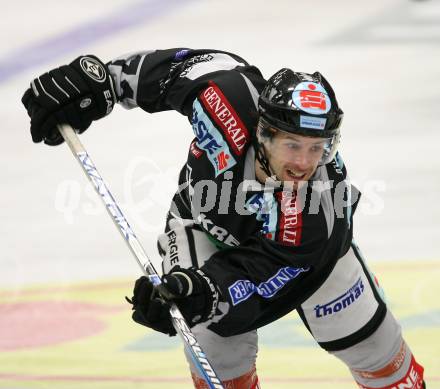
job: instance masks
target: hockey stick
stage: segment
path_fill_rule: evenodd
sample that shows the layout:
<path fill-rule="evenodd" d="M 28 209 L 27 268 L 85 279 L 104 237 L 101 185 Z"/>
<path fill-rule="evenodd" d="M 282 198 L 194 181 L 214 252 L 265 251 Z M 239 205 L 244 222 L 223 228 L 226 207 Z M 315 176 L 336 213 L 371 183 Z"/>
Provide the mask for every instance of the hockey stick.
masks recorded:
<path fill-rule="evenodd" d="M 123 237 L 142 271 L 150 280 L 161 295 L 165 299 L 170 296 L 167 290 L 162 284 L 161 280 L 151 261 L 131 228 L 122 212 L 113 197 L 72 127 L 68 125 L 64 124 L 57 127 L 74 155 L 78 161 L 103 202 L 114 223 Z M 182 339 L 195 364 L 206 381 L 210 389 L 225 389 L 208 360 L 187 323 L 176 305 L 172 303 L 170 309 L 170 313 L 174 327 Z"/>

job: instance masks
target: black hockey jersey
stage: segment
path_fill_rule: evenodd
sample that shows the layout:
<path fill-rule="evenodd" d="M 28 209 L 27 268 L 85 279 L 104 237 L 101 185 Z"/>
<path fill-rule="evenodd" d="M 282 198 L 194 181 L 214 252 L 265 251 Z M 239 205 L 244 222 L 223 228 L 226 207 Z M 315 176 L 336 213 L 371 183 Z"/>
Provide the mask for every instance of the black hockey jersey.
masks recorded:
<path fill-rule="evenodd" d="M 191 124 L 195 137 L 189 146 L 188 158 L 180 174 L 178 191 L 173 200 L 172 217 L 192 218 L 220 249 L 201 267 L 218 285 L 223 301 L 210 328 L 222 336 L 229 336 L 260 327 L 273 321 L 294 309 L 314 292 L 326 278 L 339 258 L 347 252 L 352 240 L 352 218 L 360 194 L 348 181 L 345 167 L 339 154 L 327 165 L 318 167 L 312 179 L 297 192 L 272 181 L 262 184 L 255 179 L 255 152 L 252 145 L 258 120 L 258 97 L 266 82 L 258 69 L 236 55 L 218 50 L 195 50 L 180 48 L 137 53 L 116 59 L 109 64 L 121 105 L 130 108 L 138 106 L 149 113 L 174 109 L 187 116 Z"/>

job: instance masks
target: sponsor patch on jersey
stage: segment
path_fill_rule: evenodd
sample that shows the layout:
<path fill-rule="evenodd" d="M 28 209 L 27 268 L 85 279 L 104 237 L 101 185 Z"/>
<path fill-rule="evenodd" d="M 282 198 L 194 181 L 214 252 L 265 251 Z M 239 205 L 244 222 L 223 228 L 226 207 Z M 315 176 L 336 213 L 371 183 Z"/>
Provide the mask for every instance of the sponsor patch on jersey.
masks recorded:
<path fill-rule="evenodd" d="M 231 153 L 227 143 L 223 138 L 219 130 L 214 125 L 203 109 L 199 101 L 196 99 L 193 105 L 192 127 L 197 139 L 196 146 L 205 151 L 207 156 L 214 168 L 216 177 L 222 173 L 228 170 L 236 164 L 236 161 Z"/>
<path fill-rule="evenodd" d="M 200 158 L 203 154 L 203 151 L 197 146 L 196 141 L 197 140 L 193 140 L 190 145 L 190 151 L 192 154 L 196 159 Z"/>
<path fill-rule="evenodd" d="M 301 241 L 302 229 L 302 215 L 297 192 L 283 191 L 276 194 L 276 195 L 281 207 L 278 239 L 282 243 L 288 245 L 299 246 Z"/>
<path fill-rule="evenodd" d="M 228 170 L 229 166 L 229 160 L 231 157 L 231 155 L 226 153 L 223 151 L 222 151 L 216 156 L 218 157 L 214 157 L 214 160 L 216 164 L 218 172 L 219 171 L 221 171 Z"/>
<path fill-rule="evenodd" d="M 202 54 L 189 58 L 185 64 L 185 69 L 180 75 L 180 77 L 185 77 L 191 80 L 194 80 L 206 74 L 218 71 L 230 70 L 235 68 L 238 66 L 244 66 L 245 64 L 237 61 L 231 56 L 227 54 L 221 53 L 213 53 L 211 54 Z"/>
<path fill-rule="evenodd" d="M 229 246 L 238 246 L 240 242 L 226 229 L 222 227 L 215 225 L 212 220 L 206 217 L 206 214 L 200 213 L 196 218 L 196 222 L 215 239 Z"/>
<path fill-rule="evenodd" d="M 261 232 L 266 238 L 271 240 L 275 240 L 278 218 L 278 204 L 275 199 L 272 193 L 258 193 L 254 195 L 246 202 L 245 207 L 248 211 L 252 213 L 256 213 L 256 219 L 263 222 Z"/>
<path fill-rule="evenodd" d="M 297 84 L 292 94 L 292 100 L 294 105 L 298 108 L 310 114 L 319 115 L 327 113 L 331 107 L 331 102 L 326 91 L 320 84 L 308 81 Z"/>
<path fill-rule="evenodd" d="M 320 318 L 331 315 L 346 309 L 353 303 L 360 298 L 365 289 L 361 278 L 360 276 L 353 286 L 344 293 L 335 299 L 327 303 L 322 305 L 318 305 L 314 308 L 316 317 Z"/>
<path fill-rule="evenodd" d="M 204 106 L 210 114 L 210 115 L 216 123 L 223 131 L 229 144 L 237 155 L 242 155 L 245 145 L 249 142 L 250 138 L 248 130 L 228 100 L 224 95 L 220 89 L 215 83 L 211 82 L 209 87 L 202 92 L 199 97 Z"/>
<path fill-rule="evenodd" d="M 273 296 L 290 281 L 298 277 L 301 273 L 309 271 L 310 268 L 305 268 L 283 267 L 275 275 L 266 281 L 259 284 L 258 286 L 248 280 L 238 280 L 228 288 L 231 299 L 234 306 L 246 300 L 254 294 L 257 294 L 262 297 L 267 299 Z"/>
<path fill-rule="evenodd" d="M 325 126 L 327 119 L 325 118 L 314 117 L 310 116 L 300 115 L 300 126 L 306 128 L 321 130 L 322 130 L 326 127 Z"/>
<path fill-rule="evenodd" d="M 213 60 L 214 56 L 210 54 L 200 54 L 202 55 L 197 55 L 190 58 L 185 62 L 185 66 L 179 76 L 180 78 L 186 77 L 190 79 L 196 79 L 190 74 L 194 73 L 193 70 L 196 66 L 197 65 L 202 63 L 206 63 Z"/>

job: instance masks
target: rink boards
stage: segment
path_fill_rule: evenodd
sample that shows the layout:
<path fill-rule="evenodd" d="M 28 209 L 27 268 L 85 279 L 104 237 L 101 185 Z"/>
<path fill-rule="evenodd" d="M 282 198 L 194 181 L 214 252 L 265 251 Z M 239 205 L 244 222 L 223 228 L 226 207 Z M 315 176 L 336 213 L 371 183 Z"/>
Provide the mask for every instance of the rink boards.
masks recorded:
<path fill-rule="evenodd" d="M 0 388 L 134 388 L 141 389 L 192 388 L 178 339 L 160 335 L 133 323 L 130 318 L 130 307 L 124 300 L 124 295 L 131 296 L 131 279 L 113 279 L 101 281 L 63 285 L 40 285 L 26 289 L 0 291 Z M 426 262 L 379 262 L 371 264 L 387 294 L 388 303 L 402 324 L 405 336 L 417 357 L 425 367 L 429 388 L 440 388 L 440 282 L 440 261 Z M 258 368 L 263 388 L 351 388 L 355 387 L 345 366 L 317 347 L 295 313 L 260 330 L 260 348 Z"/>

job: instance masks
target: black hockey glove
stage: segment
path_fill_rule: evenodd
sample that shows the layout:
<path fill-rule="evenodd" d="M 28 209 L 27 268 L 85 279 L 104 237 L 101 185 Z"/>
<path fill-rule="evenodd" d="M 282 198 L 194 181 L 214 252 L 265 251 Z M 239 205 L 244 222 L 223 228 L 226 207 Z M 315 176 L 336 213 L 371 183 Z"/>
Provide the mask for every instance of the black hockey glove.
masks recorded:
<path fill-rule="evenodd" d="M 131 300 L 127 299 L 133 306 L 134 311 L 132 315 L 133 320 L 138 323 L 160 332 L 174 336 L 176 332 L 172 324 L 169 310 L 171 301 L 176 303 L 185 319 L 191 327 L 197 324 L 208 320 L 214 316 L 218 302 L 218 293 L 215 286 L 209 277 L 199 270 L 176 268 L 173 272 L 162 277 L 163 284 L 168 290 L 172 297 L 167 301 L 158 295 L 152 284 L 147 277 L 143 276 L 137 280 L 134 287 L 133 296 Z"/>
<path fill-rule="evenodd" d="M 56 128 L 57 124 L 67 123 L 80 132 L 84 132 L 90 125 L 92 121 L 102 118 L 111 112 L 116 102 L 116 96 L 112 78 L 107 67 L 96 57 L 92 55 L 79 57 L 69 64 L 52 70 L 33 80 L 30 88 L 23 94 L 22 101 L 31 119 L 31 133 L 33 142 L 38 143 L 42 141 L 49 145 L 60 145 L 64 139 Z"/>

